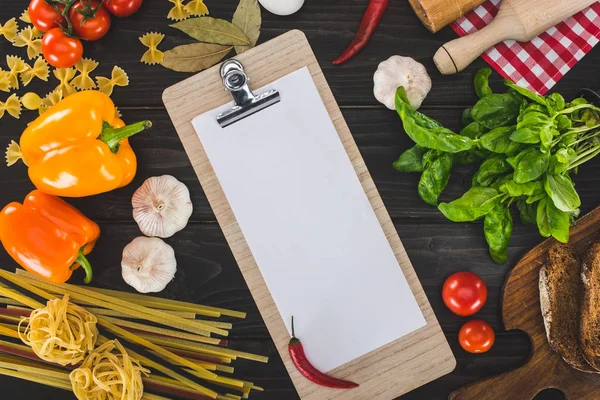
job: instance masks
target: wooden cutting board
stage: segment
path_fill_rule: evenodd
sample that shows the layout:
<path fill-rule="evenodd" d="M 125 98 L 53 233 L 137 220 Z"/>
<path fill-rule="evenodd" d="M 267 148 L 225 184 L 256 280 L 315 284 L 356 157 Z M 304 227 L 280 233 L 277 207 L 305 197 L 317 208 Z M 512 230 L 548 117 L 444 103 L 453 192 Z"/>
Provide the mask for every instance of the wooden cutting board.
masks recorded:
<path fill-rule="evenodd" d="M 530 400 L 539 392 L 547 388 L 555 388 L 561 390 L 569 400 L 591 400 L 600 398 L 600 375 L 584 373 L 571 368 L 548 344 L 540 308 L 538 280 L 540 268 L 545 261 L 548 250 L 555 240 L 548 239 L 528 252 L 517 264 L 508 275 L 503 291 L 502 300 L 503 319 L 506 330 L 518 329 L 527 333 L 532 343 L 532 355 L 523 366 L 515 370 L 468 385 L 454 392 L 448 398 L 452 400 L 500 400 L 504 399 L 519 400 Z M 577 255 L 581 256 L 587 249 L 591 242 L 599 238 L 600 226 L 600 206 L 580 219 L 575 226 L 571 228 L 571 242 Z"/>

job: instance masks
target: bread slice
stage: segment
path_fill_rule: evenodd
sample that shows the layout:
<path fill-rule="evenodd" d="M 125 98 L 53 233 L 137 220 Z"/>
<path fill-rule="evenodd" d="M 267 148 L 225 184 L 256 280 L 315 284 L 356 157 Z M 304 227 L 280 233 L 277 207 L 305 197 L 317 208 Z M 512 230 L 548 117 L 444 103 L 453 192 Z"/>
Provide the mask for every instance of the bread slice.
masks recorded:
<path fill-rule="evenodd" d="M 582 284 L 580 276 L 580 264 L 573 254 L 570 246 L 558 242 L 549 250 L 547 262 L 540 270 L 539 283 L 541 308 L 549 344 L 569 365 L 578 370 L 585 372 L 598 372 L 587 363 L 579 344 L 579 326 L 580 308 L 582 293 Z"/>
<path fill-rule="evenodd" d="M 600 242 L 596 242 L 590 247 L 583 260 L 581 276 L 584 291 L 579 328 L 580 332 L 579 337 L 584 357 L 591 366 L 600 370 Z"/>

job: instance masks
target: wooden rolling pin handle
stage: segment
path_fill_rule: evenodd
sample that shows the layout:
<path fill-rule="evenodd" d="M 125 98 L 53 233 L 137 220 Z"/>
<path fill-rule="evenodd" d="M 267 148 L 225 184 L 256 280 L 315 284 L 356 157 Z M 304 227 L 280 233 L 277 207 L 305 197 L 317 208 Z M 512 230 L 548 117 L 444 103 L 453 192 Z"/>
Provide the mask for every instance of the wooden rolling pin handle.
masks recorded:
<path fill-rule="evenodd" d="M 440 72 L 445 75 L 453 74 L 463 70 L 485 51 L 496 44 L 510 38 L 510 29 L 500 20 L 496 19 L 484 28 L 472 34 L 456 39 L 445 44 L 435 53 L 433 60 Z"/>

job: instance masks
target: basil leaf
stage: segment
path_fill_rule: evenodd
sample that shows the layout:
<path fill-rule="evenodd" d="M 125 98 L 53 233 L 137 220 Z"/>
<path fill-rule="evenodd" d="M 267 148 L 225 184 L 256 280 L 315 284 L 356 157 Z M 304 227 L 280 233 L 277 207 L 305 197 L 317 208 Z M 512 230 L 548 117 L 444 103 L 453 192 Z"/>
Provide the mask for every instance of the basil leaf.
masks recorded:
<path fill-rule="evenodd" d="M 414 142 L 422 147 L 453 153 L 469 150 L 473 147 L 473 141 L 467 137 L 461 136 L 448 129 L 443 127 L 437 122 L 414 110 L 407 101 L 405 92 L 403 86 L 397 89 L 396 100 L 396 109 L 402 121 L 405 132 Z"/>
<path fill-rule="evenodd" d="M 473 119 L 489 129 L 492 129 L 501 126 L 513 125 L 515 123 L 520 111 L 521 101 L 518 97 L 510 93 L 504 93 L 502 94 L 492 94 L 481 99 L 474 106 L 471 113 Z"/>
<path fill-rule="evenodd" d="M 548 170 L 549 174 L 558 175 L 566 172 L 570 163 L 574 161 L 577 155 L 576 151 L 571 148 L 561 148 L 556 153 L 551 156 L 549 165 Z"/>
<path fill-rule="evenodd" d="M 547 194 L 552 200 L 555 206 L 561 211 L 570 212 L 576 211 L 581 205 L 581 201 L 579 196 L 574 187 L 573 183 L 569 177 L 564 175 L 547 175 L 544 184 L 544 188 Z"/>
<path fill-rule="evenodd" d="M 499 203 L 492 211 L 485 216 L 484 223 L 484 234 L 489 247 L 489 252 L 493 260 L 499 264 L 503 264 L 507 262 L 508 258 L 508 247 L 512 233 L 513 225 L 513 220 L 509 208 Z"/>
<path fill-rule="evenodd" d="M 566 104 L 563 96 L 558 93 L 552 93 L 546 97 L 546 100 L 548 104 L 549 108 L 550 108 L 556 112 L 561 111 L 564 109 Z"/>
<path fill-rule="evenodd" d="M 463 111 L 461 119 L 461 122 L 463 126 L 467 126 L 469 124 L 474 121 L 471 115 L 472 109 L 472 107 L 469 107 Z"/>
<path fill-rule="evenodd" d="M 499 191 L 503 184 L 505 184 L 505 183 L 513 180 L 513 173 L 509 173 L 497 179 L 491 184 L 489 186 Z"/>
<path fill-rule="evenodd" d="M 451 153 L 442 153 L 432 161 L 427 163 L 427 165 L 424 169 L 418 185 L 418 192 L 421 198 L 427 203 L 431 205 L 437 205 L 439 196 L 448 183 L 452 167 L 453 157 Z"/>
<path fill-rule="evenodd" d="M 520 199 L 515 202 L 520 213 L 520 219 L 522 223 L 528 225 L 532 225 L 536 224 L 537 204 L 527 204 L 524 200 Z"/>
<path fill-rule="evenodd" d="M 498 178 L 499 176 L 511 171 L 511 166 L 506 161 L 505 157 L 496 155 L 489 158 L 482 163 L 478 171 L 474 175 L 472 181 L 472 186 L 488 186 Z"/>
<path fill-rule="evenodd" d="M 510 154 L 518 150 L 520 146 L 520 144 L 510 139 L 511 134 L 515 131 L 515 126 L 511 126 L 507 127 L 498 127 L 480 136 L 479 144 L 483 148 L 494 153 Z"/>
<path fill-rule="evenodd" d="M 489 78 L 492 72 L 492 69 L 485 67 L 487 68 L 482 68 L 477 71 L 474 77 L 474 85 L 476 93 L 479 98 L 483 98 L 493 94 L 493 93 L 489 86 Z"/>
<path fill-rule="evenodd" d="M 489 213 L 499 202 L 502 195 L 495 189 L 487 187 L 473 187 L 466 192 L 462 197 L 449 203 L 442 203 L 437 207 L 448 219 L 454 222 L 466 222 L 473 221 Z"/>
<path fill-rule="evenodd" d="M 513 167 L 515 171 L 514 176 L 514 181 L 518 183 L 525 183 L 536 179 L 543 175 L 543 173 L 547 170 L 549 163 L 549 154 L 543 153 L 536 148 L 529 148 L 520 153 L 512 161 L 509 157 L 508 161 Z"/>
<path fill-rule="evenodd" d="M 486 129 L 483 125 L 478 122 L 475 121 L 466 126 L 460 131 L 460 135 L 463 136 L 468 137 L 472 139 L 476 139 L 477 138 L 486 131 Z"/>
<path fill-rule="evenodd" d="M 509 80 L 505 80 L 505 84 L 516 92 L 529 99 L 543 106 L 547 106 L 548 104 L 545 98 L 527 89 L 521 87 L 515 84 Z"/>
<path fill-rule="evenodd" d="M 561 242 L 567 243 L 569 239 L 570 218 L 569 214 L 556 208 L 553 203 L 549 198 L 545 197 L 538 204 L 536 216 L 536 220 L 539 232 L 542 236 L 547 237 L 552 236 Z"/>
<path fill-rule="evenodd" d="M 471 164 L 485 160 L 489 156 L 489 152 L 485 150 L 479 149 L 473 149 L 473 150 L 457 153 L 454 154 L 454 163 L 461 165 Z"/>
<path fill-rule="evenodd" d="M 517 130 L 509 137 L 515 142 L 532 144 L 539 143 L 541 139 L 541 130 L 554 128 L 554 120 L 544 113 L 536 111 L 532 111 L 521 115 L 520 121 L 517 124 Z"/>
<path fill-rule="evenodd" d="M 538 195 L 544 193 L 544 189 L 542 181 L 529 182 L 521 184 L 517 183 L 513 180 L 511 180 L 503 184 L 499 189 L 500 192 L 507 194 L 511 197 L 530 196 Z"/>
<path fill-rule="evenodd" d="M 422 172 L 423 170 L 422 163 L 423 155 L 427 150 L 415 144 L 415 146 L 403 152 L 399 157 L 393 164 L 395 169 L 401 172 Z"/>

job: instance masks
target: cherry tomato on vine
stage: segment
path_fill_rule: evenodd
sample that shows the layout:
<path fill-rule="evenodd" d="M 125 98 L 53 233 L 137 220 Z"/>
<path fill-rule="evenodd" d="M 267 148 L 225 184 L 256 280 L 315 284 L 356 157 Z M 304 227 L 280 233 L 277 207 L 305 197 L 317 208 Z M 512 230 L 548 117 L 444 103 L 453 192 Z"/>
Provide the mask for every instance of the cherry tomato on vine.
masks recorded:
<path fill-rule="evenodd" d="M 471 320 L 463 325 L 459 332 L 459 343 L 464 350 L 471 353 L 485 353 L 492 347 L 495 341 L 495 334 L 492 327 L 484 321 L 480 320 Z"/>
<path fill-rule="evenodd" d="M 83 46 L 80 39 L 74 37 L 70 37 L 65 34 L 62 29 L 57 27 L 46 32 L 42 40 L 42 52 L 46 60 L 53 66 L 57 68 L 68 68 L 73 66 L 82 58 L 83 52 Z"/>
<path fill-rule="evenodd" d="M 100 2 L 96 0 L 80 0 L 73 5 L 69 11 L 69 18 L 72 24 L 73 32 L 82 39 L 90 41 L 94 41 L 100 39 L 109 31 L 111 24 L 110 14 L 102 7 Z"/>
<path fill-rule="evenodd" d="M 46 32 L 53 28 L 66 24 L 65 18 L 61 14 L 65 6 L 62 4 L 58 4 L 58 10 L 44 0 L 32 0 L 29 5 L 28 11 L 32 24 L 41 31 Z"/>
<path fill-rule="evenodd" d="M 448 277 L 443 286 L 442 293 L 443 300 L 446 306 L 454 313 L 460 316 L 469 316 L 474 314 L 481 309 L 487 299 L 487 287 L 484 281 L 477 275 L 471 272 L 458 272 Z"/>
<path fill-rule="evenodd" d="M 144 0 L 106 0 L 103 5 L 106 9 L 109 12 L 113 15 L 119 17 L 128 17 L 132 15 L 138 11 L 142 4 Z"/>

